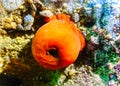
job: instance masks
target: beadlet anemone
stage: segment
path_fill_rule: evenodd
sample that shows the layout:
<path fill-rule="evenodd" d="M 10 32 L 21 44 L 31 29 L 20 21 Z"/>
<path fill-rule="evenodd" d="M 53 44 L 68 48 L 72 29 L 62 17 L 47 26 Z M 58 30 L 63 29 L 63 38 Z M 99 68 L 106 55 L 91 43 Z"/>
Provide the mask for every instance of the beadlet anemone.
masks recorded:
<path fill-rule="evenodd" d="M 79 53 L 83 48 L 85 45 L 85 41 L 84 37 L 80 31 L 75 25 L 71 20 L 70 22 L 70 16 L 69 16 L 65 14 L 57 14 L 50 18 L 46 18 L 45 20 L 49 23 L 47 23 L 41 27 L 39 29 L 36 33 L 34 39 L 33 37 L 32 46 L 32 53 L 34 57 L 41 66 L 48 69 L 55 70 L 66 67 L 74 62 L 77 58 Z"/>

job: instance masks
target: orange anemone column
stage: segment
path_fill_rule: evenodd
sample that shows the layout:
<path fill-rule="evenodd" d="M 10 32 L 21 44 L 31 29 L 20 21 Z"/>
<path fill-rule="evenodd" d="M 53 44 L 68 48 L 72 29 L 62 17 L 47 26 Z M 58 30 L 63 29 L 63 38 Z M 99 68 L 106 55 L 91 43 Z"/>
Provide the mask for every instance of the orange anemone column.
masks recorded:
<path fill-rule="evenodd" d="M 85 41 L 84 37 L 80 31 L 81 30 L 77 29 L 74 23 L 70 21 L 69 16 L 64 14 L 58 14 L 55 19 L 51 20 L 47 23 L 41 27 L 39 29 L 36 33 L 34 39 L 33 37 L 32 46 L 32 53 L 34 57 L 40 65 L 44 67 L 45 68 L 55 70 L 66 67 L 67 66 L 73 63 L 77 58 L 79 53 L 83 48 L 85 45 Z"/>

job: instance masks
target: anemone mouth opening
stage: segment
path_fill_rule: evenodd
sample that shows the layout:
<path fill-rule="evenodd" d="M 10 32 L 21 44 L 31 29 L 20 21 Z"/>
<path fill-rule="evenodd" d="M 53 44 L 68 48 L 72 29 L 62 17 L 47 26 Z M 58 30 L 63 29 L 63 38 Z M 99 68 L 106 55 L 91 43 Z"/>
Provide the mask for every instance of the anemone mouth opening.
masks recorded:
<path fill-rule="evenodd" d="M 50 55 L 54 57 L 55 58 L 59 58 L 58 49 L 55 47 L 51 47 L 51 48 L 47 50 L 46 55 Z"/>

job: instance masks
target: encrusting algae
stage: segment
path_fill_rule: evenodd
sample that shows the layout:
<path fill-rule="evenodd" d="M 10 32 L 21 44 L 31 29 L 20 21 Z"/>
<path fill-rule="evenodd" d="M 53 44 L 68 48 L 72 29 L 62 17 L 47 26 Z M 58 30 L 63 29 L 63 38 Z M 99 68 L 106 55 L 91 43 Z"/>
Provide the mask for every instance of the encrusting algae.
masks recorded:
<path fill-rule="evenodd" d="M 35 35 L 35 36 L 32 42 L 32 53 L 34 57 L 38 62 L 41 65 L 46 68 L 55 70 L 58 69 L 65 67 L 73 63 L 77 58 L 79 53 L 83 48 L 85 45 L 85 41 L 84 37 L 80 31 L 75 25 L 71 20 L 70 22 L 70 16 L 69 16 L 65 14 L 56 14 L 58 15 L 54 15 L 54 17 L 50 19 L 47 19 L 48 23 L 39 28 L 39 29 Z"/>
<path fill-rule="evenodd" d="M 119 13 L 120 6 L 117 0 L 98 0 L 100 1 L 92 0 L 43 0 L 0 0 L 0 85 L 4 86 L 8 85 L 12 82 L 12 86 L 19 82 L 19 86 L 79 86 L 114 86 L 119 86 L 120 84 L 120 41 L 120 26 L 119 22 L 120 18 L 120 11 Z M 33 39 L 36 50 L 44 50 L 44 52 L 32 55 L 31 48 L 32 39 Z M 47 46 L 42 48 L 39 44 L 39 39 L 41 45 L 48 42 L 48 45 L 56 44 L 56 46 Z M 44 41 L 40 39 L 50 38 L 51 37 L 58 41 L 52 42 L 50 39 L 43 42 Z M 71 46 L 76 49 L 71 50 L 66 46 Z M 63 45 L 68 48 L 60 52 L 60 50 L 64 49 Z M 84 43 L 84 37 L 85 37 L 87 43 Z M 66 55 L 67 52 L 73 54 Z M 15 83 L 10 81 L 15 79 Z M 56 25 L 53 28 L 53 22 Z M 85 44 L 87 45 L 83 50 L 84 45 Z M 47 59 L 42 57 L 44 56 L 48 57 Z M 48 28 L 49 25 L 52 28 Z M 62 29 L 59 27 L 65 27 Z M 81 30 L 84 35 L 81 34 Z M 57 35 L 60 35 L 57 39 Z M 58 61 L 58 65 L 60 66 L 56 66 Z M 47 70 L 51 68 L 53 70 Z M 37 29 L 39 31 L 36 33 Z M 79 45 L 76 47 L 77 43 Z M 61 53 L 65 51 L 66 53 Z M 80 53 L 78 56 L 78 51 Z M 52 61 L 49 60 L 52 58 Z M 36 59 L 38 62 L 37 64 Z"/>

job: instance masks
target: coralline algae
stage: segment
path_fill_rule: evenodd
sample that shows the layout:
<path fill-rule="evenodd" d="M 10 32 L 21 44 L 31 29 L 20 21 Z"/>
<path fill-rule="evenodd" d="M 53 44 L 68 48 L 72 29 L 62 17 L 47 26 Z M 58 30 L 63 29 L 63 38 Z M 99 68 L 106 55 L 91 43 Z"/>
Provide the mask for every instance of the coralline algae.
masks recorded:
<path fill-rule="evenodd" d="M 93 7 L 94 9 L 94 16 L 96 19 L 96 23 L 99 28 L 105 28 L 112 36 L 114 39 L 117 35 L 116 34 L 116 32 L 114 32 L 114 29 L 118 29 L 118 32 L 117 33 L 119 33 L 120 27 L 120 17 L 119 19 L 120 15 L 120 10 L 119 12 L 120 8 L 120 0 L 100 0 L 96 2 L 95 2 L 92 0 L 91 1 L 90 5 L 89 3 L 88 6 L 89 7 Z"/>
<path fill-rule="evenodd" d="M 119 34 L 120 33 L 120 0 L 90 0 L 88 1 L 89 0 L 81 1 L 81 2 L 76 1 L 74 3 L 76 2 L 79 3 L 79 5 L 83 6 L 86 9 L 86 13 L 91 14 L 94 16 L 95 19 L 96 19 L 96 24 L 99 28 L 105 28 L 112 36 L 114 38 L 117 36 L 116 33 L 118 33 Z M 71 11 L 71 9 L 73 10 L 74 5 L 71 4 L 71 5 L 69 4 L 72 3 L 71 0 L 70 1 L 68 5 L 70 5 L 70 8 L 68 9 L 68 11 Z M 118 30 L 118 32 L 115 32 L 114 29 L 117 29 Z M 72 5 L 73 7 L 71 7 L 71 5 Z M 70 8 L 72 8 L 70 9 Z M 74 0 L 73 1 L 74 1 Z"/>
<path fill-rule="evenodd" d="M 120 8 L 120 0 L 97 0 L 99 1 L 94 0 L 90 0 L 90 3 L 86 6 L 94 9 L 93 12 L 94 10 L 93 14 L 96 19 L 96 25 L 100 28 L 105 28 L 112 36 L 114 39 L 116 36 L 116 32 L 115 34 L 114 30 L 116 27 L 119 31 L 120 29 L 120 17 L 119 19 L 120 15 L 120 10 L 119 12 Z"/>
<path fill-rule="evenodd" d="M 112 36 L 113 39 L 117 37 L 119 35 L 120 31 L 120 0 L 63 0 L 62 3 L 64 7 L 64 5 L 67 6 L 67 10 L 71 15 L 73 11 L 77 8 L 84 8 L 87 14 L 89 15 L 93 15 L 93 16 L 96 20 L 96 24 L 98 28 L 102 28 L 107 30 Z M 50 1 L 52 2 L 47 2 L 48 1 L 50 0 L 45 0 L 46 1 L 45 5 L 46 4 L 49 7 L 48 3 L 49 4 L 51 5 L 52 3 L 54 6 L 54 2 L 58 0 L 52 0 Z M 117 29 L 117 31 L 113 30 L 116 29 Z M 62 0 L 59 0 L 60 1 Z"/>

